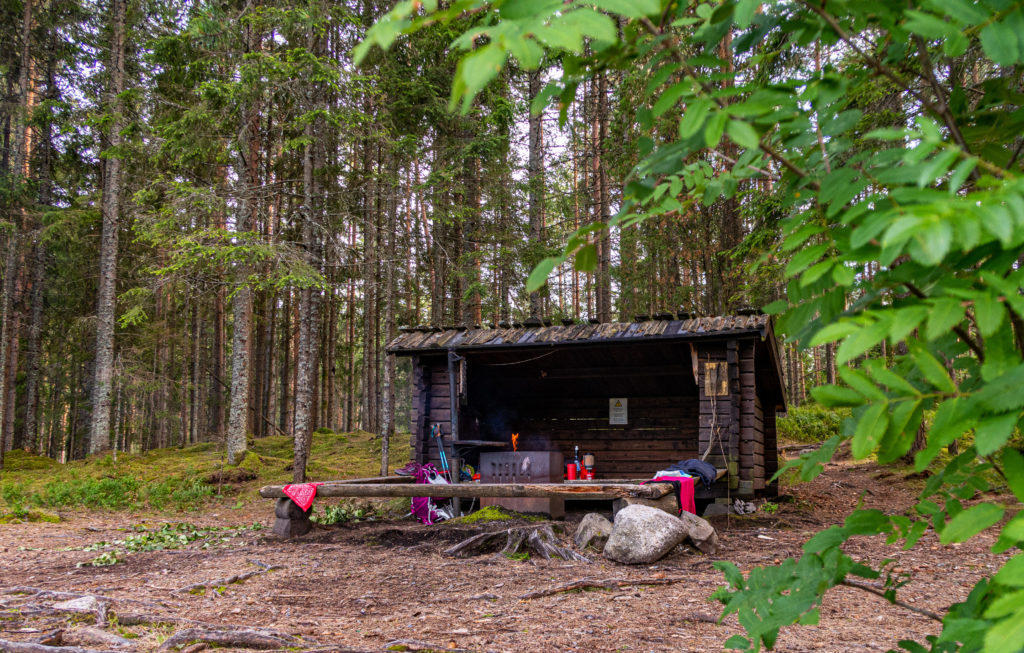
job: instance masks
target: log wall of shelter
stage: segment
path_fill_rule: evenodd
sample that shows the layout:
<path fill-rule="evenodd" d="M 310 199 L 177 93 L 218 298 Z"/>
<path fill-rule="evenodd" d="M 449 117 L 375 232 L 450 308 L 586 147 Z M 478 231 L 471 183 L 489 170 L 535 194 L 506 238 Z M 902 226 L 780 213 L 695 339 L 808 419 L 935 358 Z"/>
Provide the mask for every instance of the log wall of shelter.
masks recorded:
<path fill-rule="evenodd" d="M 696 396 L 690 395 L 648 397 L 628 396 L 628 425 L 609 425 L 609 397 L 584 398 L 557 396 L 543 396 L 530 403 L 519 405 L 516 417 L 509 418 L 508 431 L 522 434 L 520 450 L 558 450 L 570 461 L 577 444 L 581 452 L 595 454 L 597 477 L 603 479 L 633 479 L 649 477 L 672 462 L 694 457 L 697 453 L 697 416 L 699 408 Z"/>
<path fill-rule="evenodd" d="M 458 374 L 460 439 L 509 442 L 512 433 L 520 433 L 519 450 L 560 451 L 567 460 L 572 458 L 574 445 L 596 457 L 597 479 L 642 479 L 678 460 L 703 457 L 719 469 L 728 469 L 728 475 L 711 488 L 698 490 L 698 497 L 749 496 L 775 490 L 768 482 L 777 469 L 775 422 L 776 394 L 765 382 L 766 348 L 757 337 L 677 342 L 664 351 L 672 359 L 651 368 L 641 382 L 644 364 L 626 365 L 625 377 L 595 378 L 589 367 L 562 367 L 551 356 L 531 365 L 501 367 L 466 354 L 467 375 Z M 451 402 L 446 355 L 433 353 L 413 357 L 414 398 L 411 431 L 417 461 L 439 463 L 437 441 L 429 436 L 431 425 L 440 425 L 451 457 Z M 609 424 L 609 397 L 628 398 L 628 424 L 619 426 Z M 577 357 L 573 365 L 597 365 L 585 357 Z M 621 349 L 616 356 L 630 360 L 629 349 Z M 623 389 L 632 386 L 639 390 L 634 394 Z M 487 447 L 483 451 L 511 450 Z M 533 354 L 521 353 L 528 361 Z"/>
<path fill-rule="evenodd" d="M 410 429 L 411 437 L 411 445 L 416 460 L 422 463 L 429 462 L 440 463 L 436 441 L 429 436 L 432 425 L 439 426 L 445 438 L 450 439 L 451 429 L 450 392 L 446 363 L 443 358 L 433 357 L 415 357 L 413 361 L 413 378 L 414 390 Z"/>
<path fill-rule="evenodd" d="M 778 470 L 778 460 L 776 426 L 776 414 L 774 408 L 769 408 L 763 414 L 764 426 L 765 450 L 765 476 L 766 482 L 765 493 L 771 496 L 777 496 L 778 492 L 778 482 L 769 483 L 769 479 L 773 477 Z"/>

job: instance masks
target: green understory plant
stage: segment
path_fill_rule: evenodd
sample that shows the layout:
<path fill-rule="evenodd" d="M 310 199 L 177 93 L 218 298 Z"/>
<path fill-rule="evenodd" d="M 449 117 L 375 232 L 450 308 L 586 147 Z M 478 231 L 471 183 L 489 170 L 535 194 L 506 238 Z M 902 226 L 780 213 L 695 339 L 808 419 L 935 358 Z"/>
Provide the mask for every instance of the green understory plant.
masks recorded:
<path fill-rule="evenodd" d="M 131 529 L 135 532 L 122 539 L 109 542 L 103 541 L 97 542 L 85 548 L 87 552 L 107 549 L 97 557 L 81 565 L 98 566 L 109 566 L 123 561 L 126 555 L 140 552 L 178 549 L 199 541 L 203 549 L 229 545 L 231 540 L 262 529 L 262 525 L 257 523 L 235 527 L 202 527 L 186 522 L 166 523 L 154 528 L 139 524 Z"/>
<path fill-rule="evenodd" d="M 619 230 L 649 220 L 674 220 L 704 208 L 739 201 L 752 191 L 772 196 L 785 237 L 781 250 L 764 254 L 764 265 L 784 265 L 787 297 L 766 307 L 788 339 L 804 347 L 834 342 L 840 383 L 811 390 L 819 405 L 853 411 L 840 433 L 789 465 L 804 480 L 814 478 L 846 439 L 855 458 L 892 462 L 909 455 L 917 471 L 933 472 L 906 514 L 863 508 L 808 540 L 801 557 L 742 573 L 730 562 L 716 562 L 728 584 L 716 595 L 746 631 L 724 643 L 741 651 L 774 647 L 781 626 L 817 623 L 823 595 L 836 586 L 868 588 L 859 578 L 880 584 L 885 599 L 899 604 L 898 591 L 908 580 L 888 560 L 871 564 L 853 559 L 843 548 L 853 536 L 882 536 L 910 550 L 931 530 L 944 546 L 992 533 L 992 552 L 1003 555 L 999 571 L 978 581 L 967 599 L 932 617 L 936 632 L 924 642 L 898 641 L 908 651 L 1020 651 L 1024 640 L 1024 519 L 1017 502 L 1024 500 L 1024 454 L 1009 445 L 1024 409 L 1024 155 L 1024 5 L 1013 0 L 912 0 L 908 1 L 604 0 L 413 0 L 400 3 L 371 29 L 356 55 L 383 48 L 428 25 L 445 22 L 463 27 L 451 47 L 461 51 L 450 106 L 467 112 L 477 94 L 509 64 L 530 70 L 557 62 L 547 87 L 534 100 L 534 109 L 555 103 L 564 121 L 580 85 L 613 70 L 641 71 L 647 81 L 636 117 L 641 132 L 639 160 L 624 186 L 621 210 L 605 224 L 587 224 L 569 239 L 562 254 L 544 259 L 529 276 L 528 289 L 540 288 L 556 265 L 572 258 L 581 271 L 595 269 L 597 240 L 606 229 Z M 1009 505 L 977 499 L 994 488 L 1010 490 Z M 961 454 L 948 453 L 948 446 L 966 434 Z M 924 444 L 915 443 L 926 413 L 935 415 L 922 431 Z"/>

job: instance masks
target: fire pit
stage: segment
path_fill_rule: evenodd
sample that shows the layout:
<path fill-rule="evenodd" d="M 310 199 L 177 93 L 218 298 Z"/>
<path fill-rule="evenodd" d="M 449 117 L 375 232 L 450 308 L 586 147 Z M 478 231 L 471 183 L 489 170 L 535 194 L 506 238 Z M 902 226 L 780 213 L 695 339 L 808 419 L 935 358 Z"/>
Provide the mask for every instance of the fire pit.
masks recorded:
<path fill-rule="evenodd" d="M 514 451 L 512 452 L 493 452 L 480 454 L 479 471 L 482 483 L 522 484 L 537 483 L 562 483 L 564 464 L 562 453 L 555 451 Z M 529 512 L 546 513 L 555 519 L 564 516 L 564 500 L 559 498 L 485 498 L 481 499 L 481 506 L 495 505 L 519 512 Z"/>

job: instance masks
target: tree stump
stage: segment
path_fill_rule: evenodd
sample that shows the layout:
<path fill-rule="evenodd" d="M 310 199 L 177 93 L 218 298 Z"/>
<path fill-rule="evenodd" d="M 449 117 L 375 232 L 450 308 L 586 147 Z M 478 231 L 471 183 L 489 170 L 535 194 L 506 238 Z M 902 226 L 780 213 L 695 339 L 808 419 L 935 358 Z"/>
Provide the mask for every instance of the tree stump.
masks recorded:
<path fill-rule="evenodd" d="M 557 538 L 549 524 L 531 527 L 517 527 L 475 535 L 445 550 L 444 555 L 456 557 L 463 557 L 495 551 L 504 539 L 504 545 L 494 556 L 512 556 L 525 549 L 546 559 L 554 557 L 566 560 L 590 562 L 588 558 L 568 548 L 559 546 Z"/>

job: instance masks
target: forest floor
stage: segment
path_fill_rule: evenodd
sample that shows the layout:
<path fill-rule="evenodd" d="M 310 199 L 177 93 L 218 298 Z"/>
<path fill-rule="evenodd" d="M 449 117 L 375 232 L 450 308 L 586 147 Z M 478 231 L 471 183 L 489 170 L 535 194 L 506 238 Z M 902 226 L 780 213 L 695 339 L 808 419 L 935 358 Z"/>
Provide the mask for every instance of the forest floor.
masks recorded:
<path fill-rule="evenodd" d="M 404 518 L 315 527 L 307 536 L 284 542 L 271 534 L 273 502 L 262 500 L 215 504 L 187 516 L 189 526 L 160 526 L 183 518 L 146 512 L 62 511 L 60 523 L 0 524 L 0 639 L 31 643 L 60 631 L 64 641 L 95 649 L 138 651 L 168 649 L 186 629 L 259 630 L 282 641 L 263 645 L 284 650 L 657 651 L 719 651 L 730 636 L 742 632 L 733 616 L 718 625 L 719 605 L 708 598 L 724 581 L 711 564 L 716 559 L 733 561 L 744 571 L 798 554 L 805 540 L 820 529 L 839 522 L 858 504 L 898 512 L 910 506 L 923 480 L 905 469 L 839 460 L 811 482 L 782 489 L 788 495 L 775 512 L 714 518 L 722 546 L 714 558 L 683 546 L 653 566 L 625 566 L 590 553 L 591 563 L 485 556 L 463 559 L 443 557 L 442 550 L 481 529 L 508 528 L 508 523 L 420 525 Z M 920 640 L 941 630 L 937 622 L 857 588 L 840 587 L 826 595 L 819 625 L 783 628 L 776 649 L 784 651 L 886 651 L 905 638 Z M 994 538 L 987 532 L 962 545 L 941 546 L 931 529 L 911 552 L 885 544 L 883 537 L 856 537 L 845 549 L 856 558 L 877 564 L 894 557 L 898 568 L 914 576 L 897 596 L 911 605 L 938 613 L 965 597 L 978 578 L 993 573 L 1007 556 L 988 552 Z M 126 548 L 126 538 L 158 533 L 178 533 L 180 549 L 115 553 L 116 564 L 90 566 L 99 555 Z M 529 592 L 557 587 L 581 579 L 624 581 L 613 590 L 561 592 L 535 599 L 522 598 Z M 109 621 L 104 630 L 93 625 L 98 610 L 75 614 L 52 606 L 78 595 L 96 596 Z M 976 499 L 1012 503 L 1011 498 L 993 493 Z M 651 580 L 682 579 L 671 584 L 644 585 Z M 254 572 L 234 583 L 229 578 Z M 111 633 L 129 641 L 109 640 Z"/>

